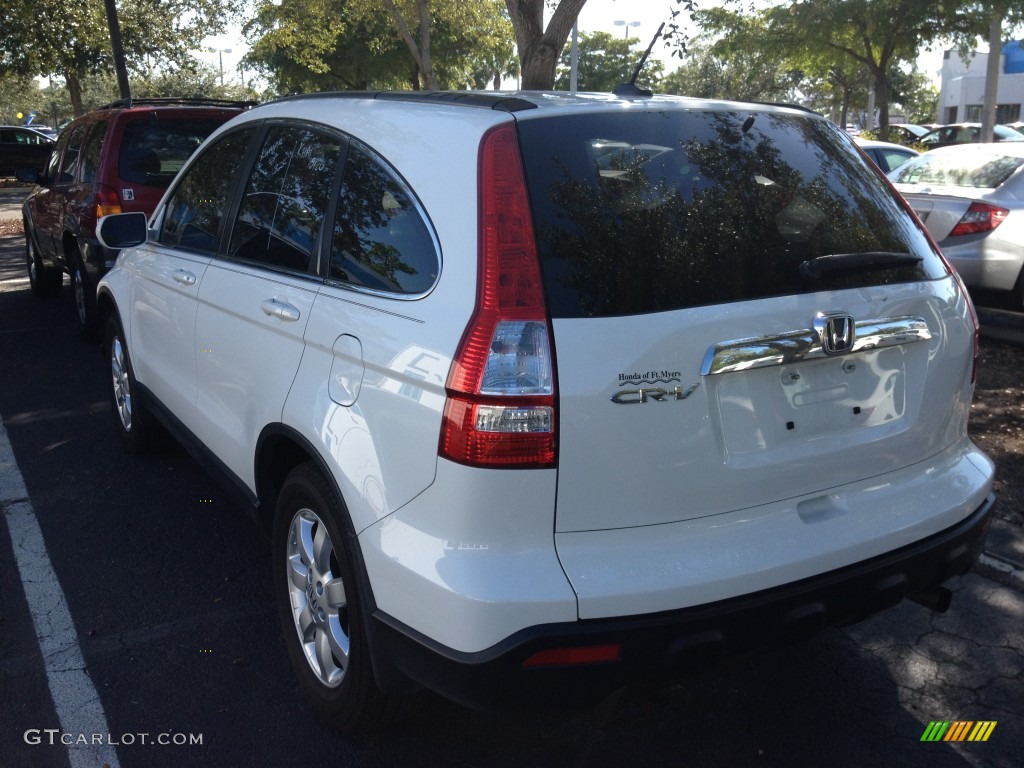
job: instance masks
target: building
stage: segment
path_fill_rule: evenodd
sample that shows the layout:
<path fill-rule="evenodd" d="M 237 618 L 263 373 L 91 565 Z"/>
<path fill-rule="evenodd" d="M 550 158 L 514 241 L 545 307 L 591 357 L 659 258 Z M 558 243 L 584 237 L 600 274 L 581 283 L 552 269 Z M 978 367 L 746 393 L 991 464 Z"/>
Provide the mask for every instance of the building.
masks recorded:
<path fill-rule="evenodd" d="M 937 118 L 940 123 L 981 122 L 981 113 L 984 95 L 988 53 L 976 53 L 965 63 L 954 49 L 945 52 L 941 75 L 938 114 Z M 1003 124 L 1021 121 L 1024 110 L 1024 41 L 1011 41 L 1002 47 L 997 94 L 996 122 Z"/>

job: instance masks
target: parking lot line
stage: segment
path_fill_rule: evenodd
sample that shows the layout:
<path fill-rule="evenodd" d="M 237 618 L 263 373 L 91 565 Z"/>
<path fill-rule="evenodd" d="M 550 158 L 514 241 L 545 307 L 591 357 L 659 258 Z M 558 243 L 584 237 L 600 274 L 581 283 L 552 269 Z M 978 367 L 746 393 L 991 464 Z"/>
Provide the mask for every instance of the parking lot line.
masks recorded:
<path fill-rule="evenodd" d="M 58 581 L 5 428 L 0 417 L 0 506 L 4 513 L 16 563 L 45 667 L 49 688 L 60 726 L 60 732 L 51 743 L 67 744 L 71 768 L 83 768 L 106 764 L 110 768 L 119 768 L 116 751 L 110 744 L 110 732 L 99 696 L 87 672 L 78 639 L 65 597 Z M 39 730 L 53 728 L 45 713 L 39 713 Z M 42 744 L 51 744 L 47 737 Z"/>

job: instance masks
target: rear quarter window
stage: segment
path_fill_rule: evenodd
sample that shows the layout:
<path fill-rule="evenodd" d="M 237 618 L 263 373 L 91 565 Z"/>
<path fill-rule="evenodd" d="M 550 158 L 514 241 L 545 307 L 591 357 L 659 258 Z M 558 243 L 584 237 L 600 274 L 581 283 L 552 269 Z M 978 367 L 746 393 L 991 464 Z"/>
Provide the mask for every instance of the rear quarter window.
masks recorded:
<path fill-rule="evenodd" d="M 830 289 L 939 278 L 948 274 L 924 235 L 872 168 L 831 123 L 813 117 L 780 113 L 651 110 L 522 119 L 518 126 L 550 312 L 557 317 L 629 315 Z M 916 263 L 809 278 L 800 265 L 824 255 L 877 252 L 911 254 L 920 257 Z"/>

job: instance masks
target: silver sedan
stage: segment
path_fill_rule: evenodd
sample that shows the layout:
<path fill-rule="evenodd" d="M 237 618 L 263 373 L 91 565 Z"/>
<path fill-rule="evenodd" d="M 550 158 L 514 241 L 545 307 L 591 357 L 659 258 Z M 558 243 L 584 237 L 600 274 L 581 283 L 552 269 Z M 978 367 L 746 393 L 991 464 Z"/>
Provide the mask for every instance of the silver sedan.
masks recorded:
<path fill-rule="evenodd" d="M 930 150 L 890 172 L 889 177 L 920 218 L 947 258 L 968 286 L 1013 292 L 1018 303 L 1024 305 L 1024 161 L 1024 143 L 1009 143 L 958 145 Z"/>

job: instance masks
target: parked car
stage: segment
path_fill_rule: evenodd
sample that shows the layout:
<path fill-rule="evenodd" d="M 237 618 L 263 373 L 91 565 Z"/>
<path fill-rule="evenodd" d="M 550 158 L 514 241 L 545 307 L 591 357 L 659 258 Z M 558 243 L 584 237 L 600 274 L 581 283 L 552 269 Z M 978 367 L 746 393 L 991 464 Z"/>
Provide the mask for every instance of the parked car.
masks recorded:
<path fill-rule="evenodd" d="M 920 137 L 919 143 L 929 149 L 946 146 L 961 144 L 976 143 L 980 142 L 981 128 L 981 123 L 961 123 L 938 127 Z M 994 142 L 1024 142 L 1024 134 L 1004 125 L 995 125 L 994 130 Z"/>
<path fill-rule="evenodd" d="M 65 272 L 71 277 L 79 322 L 86 338 L 95 331 L 95 286 L 101 276 L 113 265 L 117 252 L 101 247 L 94 232 L 99 217 L 118 212 L 152 212 L 171 180 L 190 155 L 214 129 L 250 105 L 246 103 L 176 99 L 137 99 L 112 104 L 74 120 L 62 131 L 44 171 L 26 167 L 18 170 L 18 179 L 37 185 L 23 206 L 27 268 L 33 292 L 41 296 L 59 293 Z"/>
<path fill-rule="evenodd" d="M 44 167 L 49 159 L 54 143 L 53 139 L 34 129 L 22 126 L 0 126 L 0 176 L 14 176 L 18 167 L 29 166 L 40 168 Z"/>
<path fill-rule="evenodd" d="M 858 137 L 853 140 L 885 174 L 898 167 L 910 159 L 920 154 L 915 150 L 900 144 L 862 139 Z"/>
<path fill-rule="evenodd" d="M 943 610 L 950 595 L 940 584 L 971 566 L 981 549 L 992 506 L 993 465 L 966 435 L 977 356 L 978 324 L 965 289 L 904 203 L 836 125 L 804 110 L 749 103 L 557 93 L 407 93 L 305 95 L 261 105 L 218 129 L 188 161 L 147 223 L 142 213 L 104 217 L 99 232 L 109 248 L 126 248 L 98 286 L 115 426 L 127 450 L 142 451 L 160 422 L 239 489 L 271 528 L 271 565 L 284 639 L 300 685 L 320 717 L 349 733 L 383 725 L 421 685 L 477 706 L 537 705 L 605 694 L 630 680 L 666 681 L 681 669 L 761 644 L 804 638 L 826 625 L 851 623 L 909 596 Z"/>
<path fill-rule="evenodd" d="M 890 124 L 888 135 L 889 141 L 904 145 L 912 145 L 918 143 L 923 136 L 929 132 L 930 128 L 922 125 L 902 123 Z"/>
<path fill-rule="evenodd" d="M 968 286 L 1014 292 L 1018 304 L 1024 306 L 1024 153 L 1024 143 L 1007 143 L 954 146 L 929 151 L 889 174 L 896 187 L 909 202 Z"/>

